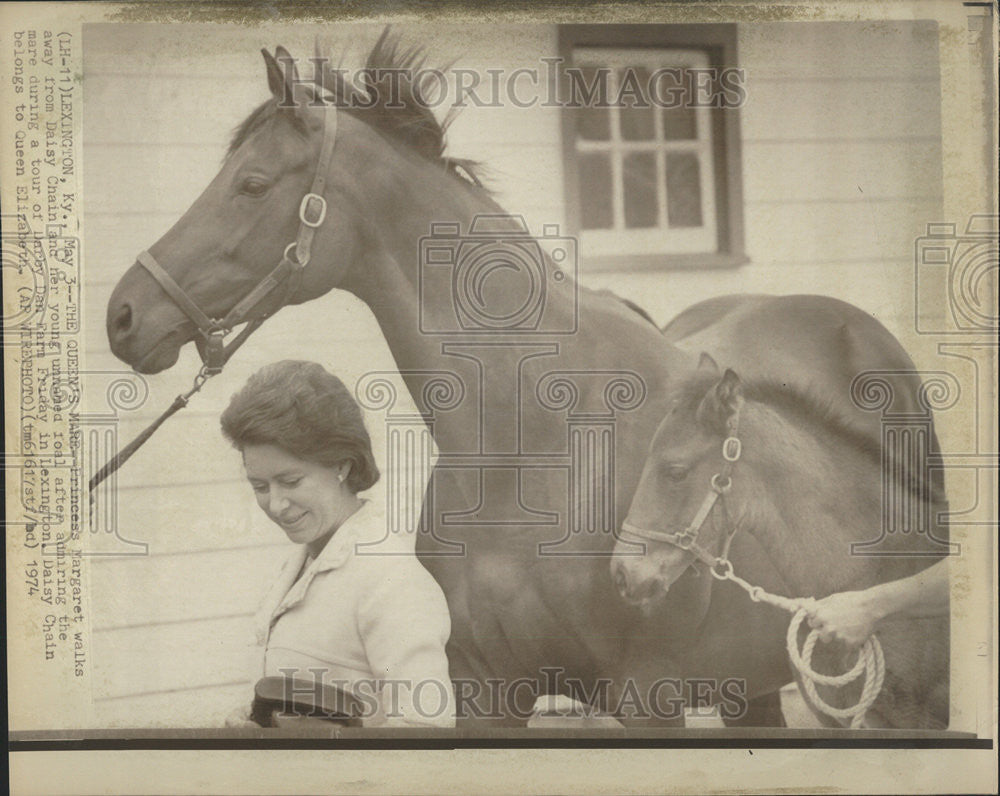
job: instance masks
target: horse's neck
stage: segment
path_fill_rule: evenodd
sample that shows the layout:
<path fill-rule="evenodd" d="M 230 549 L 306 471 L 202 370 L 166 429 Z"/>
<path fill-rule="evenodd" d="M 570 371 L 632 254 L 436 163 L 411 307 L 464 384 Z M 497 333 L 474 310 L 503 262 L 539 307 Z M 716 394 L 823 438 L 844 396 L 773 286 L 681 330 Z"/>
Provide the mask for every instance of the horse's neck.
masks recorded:
<path fill-rule="evenodd" d="M 754 415 L 753 422 L 741 422 L 744 456 L 754 461 L 746 512 L 747 531 L 753 535 L 793 594 L 786 596 L 816 596 L 839 590 L 863 587 L 874 581 L 872 561 L 851 554 L 851 544 L 877 538 L 880 520 L 879 466 L 869 455 L 834 434 L 824 436 L 822 428 L 785 417 L 782 413 L 763 404 L 748 402 L 743 411 Z M 733 561 L 738 572 L 753 563 Z M 742 477 L 737 464 L 733 477 L 736 482 Z"/>
<path fill-rule="evenodd" d="M 512 405 L 521 367 L 541 371 L 571 366 L 598 369 L 632 369 L 641 374 L 653 405 L 668 372 L 672 372 L 686 356 L 665 342 L 655 327 L 612 299 L 578 287 L 572 278 L 548 279 L 555 270 L 551 262 L 546 261 L 545 323 L 564 329 L 576 327 L 574 334 L 533 336 L 531 340 L 501 333 L 477 336 L 437 334 L 433 330 L 456 329 L 455 297 L 449 281 L 437 282 L 434 290 L 421 289 L 421 240 L 431 234 L 434 223 L 447 222 L 456 233 L 443 236 L 440 245 L 456 249 L 461 235 L 467 235 L 475 218 L 484 214 L 502 215 L 504 211 L 483 192 L 463 184 L 437 164 L 404 153 L 389 145 L 370 181 L 369 212 L 380 219 L 365 262 L 354 269 L 344 286 L 369 304 L 412 394 L 421 388 L 420 377 L 408 378 L 407 371 L 458 371 L 461 377 L 477 380 L 482 397 L 481 413 L 492 420 L 486 434 L 501 430 L 503 412 L 518 410 Z M 468 440 L 469 418 L 457 410 L 435 425 L 435 437 L 442 448 L 450 447 L 449 434 Z M 508 405 L 486 406 L 489 397 Z M 565 438 L 564 427 L 557 434 Z"/>
<path fill-rule="evenodd" d="M 434 224 L 441 222 L 459 226 L 455 238 L 467 233 L 473 219 L 480 213 L 503 212 L 485 197 L 480 198 L 437 165 L 403 153 L 386 142 L 385 153 L 366 180 L 368 192 L 363 199 L 374 233 L 366 243 L 363 261 L 354 267 L 342 286 L 362 299 L 372 310 L 401 370 L 431 367 L 440 356 L 440 341 L 431 335 L 421 334 L 421 312 L 436 311 L 448 296 L 440 296 L 420 307 L 420 240 L 431 234 Z M 424 317 L 431 329 L 435 319 Z"/>

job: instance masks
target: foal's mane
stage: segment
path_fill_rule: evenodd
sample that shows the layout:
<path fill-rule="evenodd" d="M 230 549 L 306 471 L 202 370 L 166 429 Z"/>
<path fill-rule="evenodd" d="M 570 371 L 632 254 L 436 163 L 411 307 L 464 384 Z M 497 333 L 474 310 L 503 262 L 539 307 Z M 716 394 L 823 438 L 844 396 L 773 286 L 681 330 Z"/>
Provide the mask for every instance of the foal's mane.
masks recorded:
<path fill-rule="evenodd" d="M 819 395 L 815 390 L 795 384 L 767 378 L 753 380 L 743 386 L 746 400 L 759 402 L 778 410 L 784 416 L 839 439 L 877 461 L 881 460 L 882 447 L 880 438 L 873 437 L 842 411 L 831 398 Z"/>
<path fill-rule="evenodd" d="M 420 74 L 426 62 L 425 52 L 419 45 L 403 49 L 397 36 L 392 36 L 386 27 L 366 58 L 360 85 L 348 80 L 344 71 L 332 68 L 328 60 L 323 60 L 323 68 L 312 76 L 313 83 L 342 110 L 355 116 L 396 143 L 401 144 L 430 161 L 440 164 L 445 170 L 483 190 L 479 175 L 479 164 L 470 160 L 446 156 L 446 133 L 458 110 L 454 108 L 439 122 L 423 97 L 423 82 L 410 78 Z M 235 130 L 228 148 L 227 157 L 237 150 L 253 133 L 277 113 L 277 101 L 272 97 L 257 107 Z"/>
<path fill-rule="evenodd" d="M 761 403 L 777 411 L 784 417 L 807 428 L 838 439 L 880 462 L 882 450 L 881 440 L 868 433 L 838 407 L 831 398 L 820 395 L 813 389 L 803 385 L 771 378 L 757 378 L 742 382 L 743 395 L 747 401 Z M 679 386 L 677 394 L 678 409 L 686 414 L 695 412 L 704 396 L 719 381 L 719 373 L 700 369 L 696 374 Z"/>

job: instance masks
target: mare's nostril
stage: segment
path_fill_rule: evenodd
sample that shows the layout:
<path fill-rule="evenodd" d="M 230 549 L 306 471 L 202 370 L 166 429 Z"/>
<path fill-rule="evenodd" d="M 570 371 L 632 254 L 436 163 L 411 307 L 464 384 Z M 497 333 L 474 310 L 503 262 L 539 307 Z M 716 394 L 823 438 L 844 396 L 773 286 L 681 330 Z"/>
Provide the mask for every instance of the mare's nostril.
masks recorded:
<path fill-rule="evenodd" d="M 132 324 L 132 312 L 129 304 L 124 304 L 114 320 L 114 331 L 120 335 L 126 334 L 130 331 Z"/>

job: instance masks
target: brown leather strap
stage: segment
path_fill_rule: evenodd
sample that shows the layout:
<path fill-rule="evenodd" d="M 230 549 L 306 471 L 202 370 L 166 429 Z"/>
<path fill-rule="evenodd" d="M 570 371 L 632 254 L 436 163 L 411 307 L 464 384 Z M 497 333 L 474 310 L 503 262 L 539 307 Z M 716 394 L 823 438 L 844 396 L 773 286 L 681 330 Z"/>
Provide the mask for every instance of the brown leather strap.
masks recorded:
<path fill-rule="evenodd" d="M 187 405 L 187 396 L 178 395 L 169 407 L 124 448 L 116 453 L 114 457 L 103 466 L 89 481 L 89 489 L 91 493 L 91 501 L 93 501 L 93 490 L 117 470 L 147 441 L 163 422 L 180 409 Z"/>
<path fill-rule="evenodd" d="M 220 323 L 221 328 L 230 329 L 243 321 L 248 313 L 286 279 L 292 280 L 282 303 L 287 302 L 297 289 L 301 273 L 310 261 L 313 240 L 326 215 L 327 205 L 324 194 L 328 171 L 336 140 L 338 119 L 335 106 L 330 105 L 334 112 L 326 112 L 323 137 L 316 171 L 310 192 L 303 197 L 299 208 L 300 224 L 298 236 L 295 242 L 287 247 L 278 266 L 232 309 Z M 308 215 L 313 207 L 320 208 L 315 217 Z M 294 258 L 290 255 L 294 250 Z"/>
<path fill-rule="evenodd" d="M 711 568 L 728 559 L 729 548 L 739 526 L 731 523 L 725 497 L 732 485 L 732 473 L 735 463 L 741 458 L 742 446 L 738 433 L 738 410 L 727 422 L 728 434 L 722 445 L 723 467 L 710 478 L 710 489 L 690 523 L 682 531 L 664 531 L 636 526 L 626 518 L 621 525 L 621 533 L 645 541 L 671 544 L 689 552 Z M 720 556 L 714 555 L 697 542 L 700 531 L 712 513 L 717 501 L 722 505 L 727 526 L 723 549 Z"/>
<path fill-rule="evenodd" d="M 196 325 L 200 331 L 206 331 L 214 327 L 214 323 L 183 290 L 171 276 L 165 271 L 148 251 L 143 251 L 138 255 L 137 260 L 179 307 Z"/>

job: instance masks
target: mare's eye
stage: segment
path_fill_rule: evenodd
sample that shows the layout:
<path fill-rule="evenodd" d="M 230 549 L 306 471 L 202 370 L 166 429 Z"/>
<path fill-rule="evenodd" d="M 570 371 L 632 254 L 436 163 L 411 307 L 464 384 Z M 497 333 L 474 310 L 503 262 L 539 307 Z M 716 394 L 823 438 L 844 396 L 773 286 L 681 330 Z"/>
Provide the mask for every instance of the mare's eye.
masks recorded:
<path fill-rule="evenodd" d="M 240 186 L 240 194 L 256 197 L 262 196 L 269 190 L 270 184 L 259 178 L 251 177 L 244 180 Z"/>
<path fill-rule="evenodd" d="M 679 464 L 672 464 L 667 467 L 665 472 L 668 479 L 675 482 L 679 482 L 683 480 L 687 477 L 689 469 L 687 466 Z"/>

